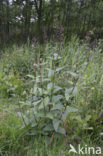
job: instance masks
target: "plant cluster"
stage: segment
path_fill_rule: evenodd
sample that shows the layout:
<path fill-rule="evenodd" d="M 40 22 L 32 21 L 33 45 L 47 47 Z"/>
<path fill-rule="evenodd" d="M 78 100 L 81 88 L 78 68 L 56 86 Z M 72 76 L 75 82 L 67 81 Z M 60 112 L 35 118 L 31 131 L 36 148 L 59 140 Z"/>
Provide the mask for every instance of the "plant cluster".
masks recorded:
<path fill-rule="evenodd" d="M 33 75 L 28 75 L 28 77 L 32 78 L 34 83 L 34 85 L 32 89 L 31 87 L 30 95 L 29 99 L 25 102 L 20 102 L 20 109 L 21 107 L 24 111 L 22 112 L 20 112 L 20 114 L 23 119 L 25 127 L 28 127 L 30 130 L 31 131 L 27 134 L 30 135 L 36 135 L 40 134 L 45 135 L 55 134 L 56 135 L 59 133 L 65 135 L 66 135 L 66 130 L 65 123 L 68 112 L 74 112 L 78 110 L 74 108 L 72 108 L 66 107 L 66 102 L 68 99 L 70 90 L 68 90 L 63 87 L 58 84 L 60 84 L 62 80 L 60 74 L 64 68 L 65 67 L 56 67 L 56 65 L 61 59 L 61 57 L 57 54 L 56 53 L 52 56 L 54 57 L 49 57 L 49 65 L 51 68 L 44 67 L 46 66 L 44 65 L 48 63 L 35 64 L 36 68 L 39 68 L 40 70 L 41 75 L 37 75 L 35 78 Z M 25 108 L 26 107 L 25 111 L 24 109 L 22 108 Z"/>
<path fill-rule="evenodd" d="M 0 94 L 2 94 L 0 101 L 0 133 L 1 137 L 0 146 L 0 154 L 6 155 L 9 149 L 10 156 L 11 155 L 20 151 L 22 156 L 30 152 L 35 155 L 40 153 L 38 149 L 45 141 L 45 148 L 39 150 L 43 152 L 51 154 L 45 150 L 49 149 L 48 145 L 52 145 L 56 140 L 57 143 L 59 139 L 66 138 L 62 140 L 68 141 L 63 146 L 68 148 L 68 142 L 70 143 L 77 144 L 81 142 L 83 144 L 88 143 L 86 144 L 92 143 L 93 145 L 102 144 L 102 140 L 100 135 L 102 131 L 102 126 L 100 122 L 96 122 L 99 112 L 103 106 L 103 54 L 99 46 L 92 50 L 88 48 L 85 44 L 81 42 L 74 36 L 69 44 L 64 44 L 60 48 L 58 44 L 54 46 L 50 43 L 47 44 L 46 47 L 38 47 L 35 52 L 27 46 L 22 48 L 15 47 L 15 51 L 9 53 L 5 53 L 2 55 L 2 59 L 0 63 Z M 67 152 L 67 150 L 63 148 L 63 154 Z M 28 64 L 28 70 L 25 66 L 26 61 Z M 19 63 L 21 63 L 20 70 L 18 69 Z M 35 140 L 40 137 L 40 140 Z M 44 52 L 42 56 L 41 52 Z M 10 96 L 12 98 L 10 101 Z M 21 143 L 23 145 L 20 147 Z M 8 57 L 9 61 L 7 62 Z M 11 62 L 12 57 L 13 61 Z"/>

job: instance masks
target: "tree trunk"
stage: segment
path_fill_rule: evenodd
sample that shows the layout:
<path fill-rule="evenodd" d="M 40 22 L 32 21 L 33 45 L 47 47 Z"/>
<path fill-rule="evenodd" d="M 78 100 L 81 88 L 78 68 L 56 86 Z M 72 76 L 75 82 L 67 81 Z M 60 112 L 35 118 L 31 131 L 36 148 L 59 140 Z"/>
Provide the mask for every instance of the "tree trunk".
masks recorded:
<path fill-rule="evenodd" d="M 43 42 L 43 38 L 42 25 L 42 2 L 44 1 L 40 0 L 38 2 L 38 4 L 36 0 L 34 0 L 34 4 L 36 9 L 38 19 L 37 23 L 38 31 L 38 35 L 39 43 L 42 44 Z"/>
<path fill-rule="evenodd" d="M 7 39 L 8 41 L 9 37 L 9 1 L 8 0 L 6 1 L 7 7 L 6 12 L 7 16 L 6 27 Z"/>
<path fill-rule="evenodd" d="M 30 26 L 31 12 L 32 6 L 29 0 L 26 0 L 25 13 L 25 32 L 26 40 L 29 36 L 30 30 Z"/>

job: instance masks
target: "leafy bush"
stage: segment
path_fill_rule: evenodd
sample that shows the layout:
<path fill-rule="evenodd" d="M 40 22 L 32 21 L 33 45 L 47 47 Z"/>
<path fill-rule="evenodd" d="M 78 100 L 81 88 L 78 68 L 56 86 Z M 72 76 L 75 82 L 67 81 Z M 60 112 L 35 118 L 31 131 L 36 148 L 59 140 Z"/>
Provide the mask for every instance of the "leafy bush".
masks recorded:
<path fill-rule="evenodd" d="M 25 127 L 31 128 L 30 132 L 27 133 L 30 135 L 39 135 L 37 134 L 50 135 L 55 134 L 57 137 L 59 133 L 60 134 L 66 135 L 66 133 L 65 120 L 68 113 L 69 112 L 74 112 L 78 109 L 66 107 L 66 103 L 68 99 L 67 90 L 63 87 L 58 84 L 60 84 L 62 80 L 61 79 L 60 74 L 64 69 L 64 67 L 58 67 L 56 68 L 55 64 L 61 60 L 61 58 L 58 54 L 54 54 L 52 58 L 51 56 L 49 59 L 49 66 L 52 68 L 44 68 L 45 62 L 44 66 L 43 64 L 35 65 L 40 68 L 41 75 L 36 76 L 36 78 L 31 75 L 27 75 L 34 80 L 34 87 L 32 88 L 30 94 L 32 95 L 31 96 L 27 102 L 21 102 L 20 105 L 20 109 L 21 107 L 24 111 L 25 112 L 20 112 L 20 114 L 23 119 Z M 26 112 L 23 108 L 27 107 Z M 68 90 L 71 91 L 72 89 Z"/>
<path fill-rule="evenodd" d="M 63 110 L 65 109 L 63 104 L 64 98 L 61 92 L 62 92 L 63 88 L 62 88 L 55 83 L 55 80 L 58 74 L 62 69 L 62 68 L 53 69 L 47 68 L 42 68 L 41 71 L 41 76 L 37 76 L 36 79 L 31 75 L 27 75 L 32 78 L 33 78 L 34 83 L 34 87 L 31 90 L 31 97 L 26 103 L 24 102 L 21 103 L 20 107 L 28 106 L 26 111 L 24 111 L 23 115 L 25 126 L 30 128 L 31 127 L 32 129 L 30 133 L 32 135 L 42 134 L 44 135 L 49 134 L 49 135 L 53 133 L 54 130 L 57 133 L 66 134 L 66 132 L 64 128 L 63 114 Z M 48 71 L 48 77 L 46 78 L 42 75 L 44 75 L 44 70 Z M 53 63 L 53 60 L 52 61 Z"/>

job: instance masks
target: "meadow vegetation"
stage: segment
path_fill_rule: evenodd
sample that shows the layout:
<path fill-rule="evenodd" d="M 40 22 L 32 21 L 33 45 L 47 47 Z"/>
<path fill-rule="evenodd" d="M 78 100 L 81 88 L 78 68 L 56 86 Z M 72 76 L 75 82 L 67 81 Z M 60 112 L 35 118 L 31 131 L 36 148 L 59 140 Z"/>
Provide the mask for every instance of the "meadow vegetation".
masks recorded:
<path fill-rule="evenodd" d="M 38 45 L 27 44 L 20 46 L 14 45 L 10 48 L 6 48 L 3 52 L 1 50 L 0 61 L 0 156 L 54 156 L 58 155 L 63 156 L 73 155 L 73 153 L 69 153 L 69 144 L 75 145 L 75 148 L 78 144 L 98 147 L 99 146 L 102 147 L 103 141 L 102 136 L 99 136 L 103 129 L 103 126 L 100 121 L 96 122 L 99 113 L 103 106 L 103 62 L 102 39 L 95 48 L 91 49 L 84 41 L 81 41 L 76 37 L 74 35 L 69 43 L 62 43 L 62 47 L 58 44 L 47 43 L 44 48 Z"/>

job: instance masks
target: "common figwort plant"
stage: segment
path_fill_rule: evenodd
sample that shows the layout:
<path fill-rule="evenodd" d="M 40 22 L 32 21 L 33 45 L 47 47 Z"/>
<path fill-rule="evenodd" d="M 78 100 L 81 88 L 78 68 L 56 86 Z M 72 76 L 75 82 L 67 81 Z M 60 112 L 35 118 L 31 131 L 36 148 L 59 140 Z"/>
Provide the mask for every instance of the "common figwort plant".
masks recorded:
<path fill-rule="evenodd" d="M 33 135 L 41 134 L 45 135 L 52 134 L 54 131 L 56 135 L 58 133 L 65 135 L 66 133 L 65 127 L 64 124 L 64 120 L 63 116 L 65 109 L 64 105 L 65 101 L 65 97 L 63 94 L 63 90 L 64 90 L 61 86 L 57 85 L 56 80 L 60 72 L 62 71 L 63 67 L 54 68 L 56 67 L 55 64 L 59 61 L 57 60 L 62 59 L 56 54 L 54 54 L 54 56 L 50 58 L 49 57 L 50 63 L 50 67 L 52 68 L 43 68 L 43 64 L 42 63 L 37 65 L 36 66 L 40 69 L 41 75 L 35 77 L 31 75 L 27 75 L 34 80 L 34 86 L 31 90 L 30 93 L 31 95 L 29 99 L 25 102 L 21 102 L 20 107 L 24 108 L 25 107 L 27 108 L 21 113 L 20 113 L 23 119 L 25 126 L 30 128 L 31 130 L 27 133 Z M 45 78 L 45 73 L 48 76 L 46 77 Z"/>

